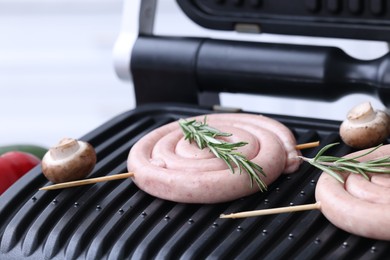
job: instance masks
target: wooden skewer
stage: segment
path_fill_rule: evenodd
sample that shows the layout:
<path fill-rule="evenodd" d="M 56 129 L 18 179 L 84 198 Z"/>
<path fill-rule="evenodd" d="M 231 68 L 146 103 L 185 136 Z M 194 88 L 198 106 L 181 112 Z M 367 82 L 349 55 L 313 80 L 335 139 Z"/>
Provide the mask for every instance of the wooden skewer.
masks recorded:
<path fill-rule="evenodd" d="M 67 188 L 84 185 L 92 184 L 106 181 L 122 179 L 132 177 L 134 176 L 134 173 L 130 172 L 131 173 L 123 173 L 106 176 L 81 180 L 66 182 L 43 187 L 38 190 L 51 190 Z"/>
<path fill-rule="evenodd" d="M 295 206 L 282 207 L 269 209 L 258 210 L 241 212 L 228 214 L 222 214 L 221 213 L 220 218 L 243 218 L 259 216 L 275 214 L 287 213 L 300 211 L 315 210 L 320 210 L 321 208 L 320 202 L 315 202 L 317 203 L 303 205 Z"/>
<path fill-rule="evenodd" d="M 316 147 L 320 145 L 320 142 L 318 141 L 314 141 L 316 142 L 311 142 L 307 143 L 299 144 L 295 146 L 296 150 L 300 150 L 305 149 Z"/>
<path fill-rule="evenodd" d="M 61 183 L 43 187 L 38 190 L 51 190 L 67 188 L 79 186 L 84 185 L 92 184 L 100 182 L 115 180 L 122 179 L 130 177 L 134 177 L 134 173 L 119 173 L 121 174 L 117 174 L 106 176 L 100 177 L 81 180 L 68 182 Z M 306 143 L 298 145 L 296 145 L 296 149 L 298 150 L 310 148 L 315 147 L 319 145 L 319 141 L 315 141 L 317 142 Z"/>

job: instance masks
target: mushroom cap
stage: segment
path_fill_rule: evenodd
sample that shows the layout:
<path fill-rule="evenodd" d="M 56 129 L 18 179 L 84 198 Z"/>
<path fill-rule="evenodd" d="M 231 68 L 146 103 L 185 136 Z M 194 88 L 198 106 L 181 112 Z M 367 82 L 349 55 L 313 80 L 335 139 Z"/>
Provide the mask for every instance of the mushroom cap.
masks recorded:
<path fill-rule="evenodd" d="M 54 183 L 58 183 L 63 182 L 76 180 L 84 178 L 92 171 L 96 163 L 97 157 L 94 148 L 88 143 L 78 140 L 68 138 L 64 138 L 57 146 L 52 147 L 44 156 L 42 160 L 42 170 L 47 179 Z"/>
<path fill-rule="evenodd" d="M 384 111 L 378 110 L 374 110 L 369 102 L 365 102 L 357 106 L 350 110 L 347 116 L 346 120 L 344 120 L 340 126 L 339 132 L 342 140 L 346 144 L 354 148 L 361 149 L 372 147 L 380 144 L 384 142 L 389 135 L 389 131 L 390 121 L 389 116 Z"/>

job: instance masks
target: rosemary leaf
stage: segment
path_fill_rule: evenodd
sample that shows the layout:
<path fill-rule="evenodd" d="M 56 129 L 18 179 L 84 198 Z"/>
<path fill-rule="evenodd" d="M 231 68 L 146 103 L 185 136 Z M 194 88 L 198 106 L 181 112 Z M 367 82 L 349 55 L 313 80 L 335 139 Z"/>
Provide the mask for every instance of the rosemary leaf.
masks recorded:
<path fill-rule="evenodd" d="M 207 135 L 204 135 L 202 136 L 206 142 L 213 144 L 222 144 L 224 143 L 220 140 L 214 138 Z"/>
<path fill-rule="evenodd" d="M 240 175 L 242 172 L 242 167 L 241 169 L 239 161 L 236 158 L 235 154 L 233 153 L 228 153 L 227 155 L 232 162 L 238 167 Z M 235 171 L 231 169 L 232 173 L 233 172 Z"/>
<path fill-rule="evenodd" d="M 366 172 L 360 169 L 359 172 L 366 180 L 370 180 L 369 176 L 366 174 Z"/>
<path fill-rule="evenodd" d="M 209 148 L 217 158 L 221 158 L 221 153 L 219 153 L 215 147 L 211 146 L 209 146 Z M 200 147 L 198 147 L 201 149 L 204 149 Z"/>
<path fill-rule="evenodd" d="M 318 160 L 318 158 L 322 156 L 323 152 L 324 153 L 333 146 L 338 145 L 338 143 L 332 143 L 334 144 L 330 144 L 322 148 L 313 159 L 314 159 L 314 161 Z"/>

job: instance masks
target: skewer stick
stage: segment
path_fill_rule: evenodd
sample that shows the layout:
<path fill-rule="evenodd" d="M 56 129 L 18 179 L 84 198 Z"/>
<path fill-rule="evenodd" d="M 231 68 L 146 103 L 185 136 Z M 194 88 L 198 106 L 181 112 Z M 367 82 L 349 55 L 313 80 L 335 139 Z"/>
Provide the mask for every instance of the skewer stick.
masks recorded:
<path fill-rule="evenodd" d="M 300 150 L 305 149 L 316 147 L 320 145 L 320 142 L 318 141 L 314 141 L 316 142 L 311 142 L 307 143 L 299 144 L 295 146 L 296 150 Z"/>
<path fill-rule="evenodd" d="M 134 173 L 131 172 L 127 173 L 123 173 L 106 176 L 81 180 L 66 182 L 43 187 L 38 190 L 51 190 L 67 188 L 84 185 L 92 184 L 106 181 L 122 179 L 132 177 L 134 176 Z"/>
<path fill-rule="evenodd" d="M 317 203 L 303 205 L 295 206 L 282 207 L 269 209 L 258 210 L 241 212 L 228 214 L 222 214 L 221 213 L 220 218 L 243 218 L 259 216 L 275 214 L 287 213 L 300 211 L 315 210 L 320 210 L 321 208 L 320 202 L 315 202 Z"/>
<path fill-rule="evenodd" d="M 43 187 L 38 190 L 51 190 L 67 188 L 79 186 L 84 185 L 92 184 L 100 182 L 115 180 L 122 179 L 130 177 L 134 177 L 135 173 L 122 173 L 118 174 L 113 175 L 94 178 L 87 179 L 68 182 L 61 183 Z M 307 143 L 296 145 L 296 150 L 306 149 L 314 147 L 319 146 L 319 141 L 308 143 Z"/>

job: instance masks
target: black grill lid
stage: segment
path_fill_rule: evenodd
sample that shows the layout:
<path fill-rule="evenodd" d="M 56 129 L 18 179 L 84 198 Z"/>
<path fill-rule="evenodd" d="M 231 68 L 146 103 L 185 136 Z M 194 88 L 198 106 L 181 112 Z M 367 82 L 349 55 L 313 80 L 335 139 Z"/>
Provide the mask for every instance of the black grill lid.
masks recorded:
<path fill-rule="evenodd" d="M 388 1 L 384 0 L 293 0 L 286 1 L 284 0 L 177 0 L 179 5 L 188 17 L 203 27 L 220 30 L 232 30 L 256 33 L 266 33 L 328 37 L 385 41 L 390 41 L 390 13 Z"/>
<path fill-rule="evenodd" d="M 311 211 L 234 220 L 218 218 L 220 214 L 241 211 L 313 203 L 315 187 L 320 171 L 303 163 L 296 174 L 280 176 L 269 188 L 268 193 L 260 193 L 231 202 L 211 205 L 185 204 L 169 202 L 151 196 L 138 189 L 130 179 L 114 181 L 56 191 L 37 191 L 40 187 L 49 184 L 43 175 L 39 165 L 21 179 L 0 197 L 0 259 L 143 259 L 212 259 L 285 259 L 289 258 L 304 259 L 384 259 L 390 255 L 390 243 L 355 236 L 336 228 L 318 211 Z M 196 106 L 170 104 L 166 105 L 149 105 L 122 114 L 83 137 L 97 149 L 98 162 L 90 177 L 97 177 L 126 171 L 126 159 L 131 146 L 142 136 L 153 129 L 179 118 L 215 112 L 209 109 Z M 333 121 L 269 115 L 287 125 L 294 133 L 299 144 L 319 140 L 322 145 L 339 141 L 338 128 L 339 122 Z M 333 155 L 341 156 L 352 151 L 346 146 L 341 144 L 332 150 Z M 319 148 L 302 151 L 305 156 L 313 156 Z"/>
<path fill-rule="evenodd" d="M 192 104 L 213 105 L 218 103 L 221 92 L 279 96 L 317 100 L 334 101 L 348 94 L 361 93 L 377 96 L 386 106 L 390 105 L 390 53 L 385 54 L 376 59 L 364 60 L 353 58 L 339 48 L 335 47 L 272 43 L 249 41 L 219 40 L 211 38 L 154 35 L 154 17 L 157 9 L 157 0 L 143 0 L 140 4 L 139 34 L 132 48 L 130 66 L 137 105 L 160 102 L 176 102 Z M 245 32 L 257 27 L 259 32 L 282 34 L 318 36 L 340 38 L 378 40 L 388 42 L 390 38 L 390 25 L 387 1 L 377 0 L 316 0 L 312 1 L 292 0 L 176 0 L 178 4 L 186 15 L 201 26 L 219 30 L 237 30 Z"/>

